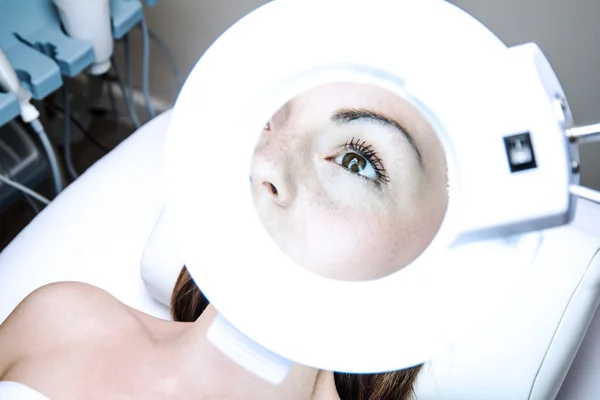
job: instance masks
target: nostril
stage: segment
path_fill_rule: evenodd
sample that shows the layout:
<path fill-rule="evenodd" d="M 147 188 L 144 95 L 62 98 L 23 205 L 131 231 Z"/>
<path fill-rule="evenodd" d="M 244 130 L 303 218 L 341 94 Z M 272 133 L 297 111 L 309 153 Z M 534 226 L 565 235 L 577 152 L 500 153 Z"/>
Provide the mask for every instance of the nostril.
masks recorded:
<path fill-rule="evenodd" d="M 269 182 L 263 182 L 263 183 L 271 192 L 274 196 L 277 196 L 278 194 L 277 188 L 271 183 Z"/>
<path fill-rule="evenodd" d="M 274 184 L 269 183 L 268 184 L 273 195 L 277 196 L 278 194 L 277 188 L 273 185 Z"/>

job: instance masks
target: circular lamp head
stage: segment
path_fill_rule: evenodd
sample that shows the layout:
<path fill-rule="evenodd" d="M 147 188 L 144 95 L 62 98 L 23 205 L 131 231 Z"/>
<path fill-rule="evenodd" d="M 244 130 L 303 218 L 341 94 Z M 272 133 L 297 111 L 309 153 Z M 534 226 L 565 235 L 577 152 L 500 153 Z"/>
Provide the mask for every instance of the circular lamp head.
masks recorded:
<path fill-rule="evenodd" d="M 521 83 L 505 46 L 481 24 L 457 8 L 440 0 L 397 1 L 279 0 L 268 3 L 239 21 L 218 39 L 197 64 L 185 84 L 174 109 L 168 135 L 166 159 L 167 199 L 173 231 L 191 276 L 221 315 L 253 341 L 286 358 L 313 367 L 343 372 L 378 372 L 405 368 L 426 361 L 464 339 L 505 300 L 537 250 L 537 236 L 500 237 L 484 241 L 471 240 L 507 216 L 490 208 L 485 197 L 496 189 L 485 181 L 486 163 L 502 162 L 497 174 L 505 174 L 505 148 L 495 149 L 500 134 L 520 132 L 530 122 L 518 111 L 530 98 L 513 95 Z M 357 279 L 321 274 L 308 266 L 298 266 L 275 244 L 254 207 L 257 201 L 248 182 L 259 138 L 264 136 L 265 124 L 291 100 L 315 89 L 348 84 L 378 88 L 396 96 L 424 121 L 442 151 L 447 180 L 444 190 L 448 197 L 435 234 L 428 238 L 426 248 L 396 272 Z M 286 142 L 288 151 L 311 123 L 306 119 Z M 422 148 L 424 169 L 430 161 L 427 148 Z M 340 92 L 341 103 L 354 97 Z M 302 151 L 316 160 L 320 152 Z M 301 192 L 309 199 L 309 184 Z M 305 226 L 310 215 L 297 224 Z M 365 204 L 373 213 L 377 206 Z"/>

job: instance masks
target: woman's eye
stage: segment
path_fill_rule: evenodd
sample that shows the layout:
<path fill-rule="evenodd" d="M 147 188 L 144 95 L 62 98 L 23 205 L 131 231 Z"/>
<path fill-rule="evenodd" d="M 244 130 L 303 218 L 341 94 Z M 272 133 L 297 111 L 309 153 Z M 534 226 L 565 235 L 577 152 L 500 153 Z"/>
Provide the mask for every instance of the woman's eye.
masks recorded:
<path fill-rule="evenodd" d="M 372 163 L 360 155 L 352 152 L 348 152 L 339 156 L 334 160 L 336 163 L 352 172 L 370 179 L 374 180 L 378 180 L 378 175 L 376 170 L 373 166 Z"/>

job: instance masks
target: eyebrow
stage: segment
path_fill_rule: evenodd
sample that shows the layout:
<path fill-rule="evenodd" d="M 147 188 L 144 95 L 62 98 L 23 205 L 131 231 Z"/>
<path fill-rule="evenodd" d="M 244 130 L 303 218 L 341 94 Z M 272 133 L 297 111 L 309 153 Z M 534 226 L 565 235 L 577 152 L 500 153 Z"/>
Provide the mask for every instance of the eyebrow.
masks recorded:
<path fill-rule="evenodd" d="M 414 139 L 400 123 L 377 112 L 365 109 L 340 109 L 331 116 L 331 121 L 338 124 L 345 123 L 350 123 L 363 120 L 374 121 L 383 125 L 392 127 L 405 136 L 409 143 L 416 153 L 420 166 L 423 167 L 423 160 L 422 155 Z"/>

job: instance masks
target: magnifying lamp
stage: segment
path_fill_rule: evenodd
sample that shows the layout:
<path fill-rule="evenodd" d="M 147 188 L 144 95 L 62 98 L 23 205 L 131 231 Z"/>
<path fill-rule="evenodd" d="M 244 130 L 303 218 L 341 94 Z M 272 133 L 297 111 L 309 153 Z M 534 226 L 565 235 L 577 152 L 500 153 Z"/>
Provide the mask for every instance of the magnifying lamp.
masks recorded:
<path fill-rule="evenodd" d="M 538 231 L 568 223 L 573 215 L 576 196 L 592 193 L 578 187 L 578 156 L 575 138 L 583 134 L 573 129 L 570 110 L 556 75 L 536 44 L 508 48 L 480 23 L 456 7 L 440 0 L 377 0 L 367 1 L 327 0 L 274 0 L 246 16 L 221 36 L 197 63 L 183 88 L 173 112 L 166 144 L 167 205 L 170 225 L 191 276 L 219 313 L 208 334 L 212 343 L 239 364 L 274 384 L 283 381 L 293 362 L 327 370 L 356 373 L 373 373 L 407 368 L 430 359 L 466 339 L 509 298 L 536 255 L 539 243 Z M 334 279 L 294 263 L 274 242 L 256 212 L 248 180 L 255 150 L 267 123 L 291 101 L 316 88 L 347 83 L 376 87 L 393 95 L 422 118 L 443 151 L 447 173 L 447 203 L 438 229 L 422 252 L 397 272 L 371 279 L 355 280 Z M 366 162 L 357 157 L 344 164 L 352 172 L 368 170 Z M 350 95 L 340 100 L 362 102 L 362 97 Z"/>

